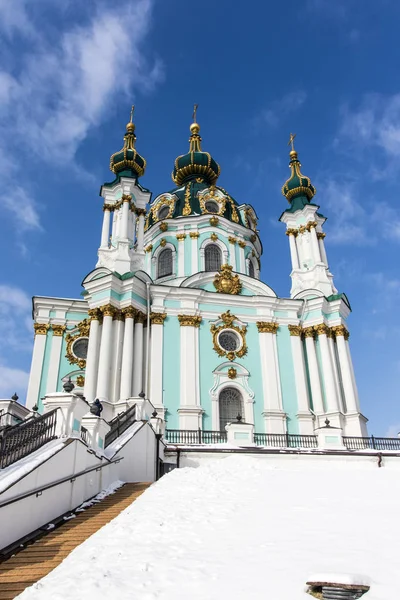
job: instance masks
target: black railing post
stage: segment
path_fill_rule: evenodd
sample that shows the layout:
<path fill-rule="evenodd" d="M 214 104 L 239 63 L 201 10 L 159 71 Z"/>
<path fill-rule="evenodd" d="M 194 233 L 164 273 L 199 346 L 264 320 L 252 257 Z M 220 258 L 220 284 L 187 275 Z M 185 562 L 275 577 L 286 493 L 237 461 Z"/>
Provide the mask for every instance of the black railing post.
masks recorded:
<path fill-rule="evenodd" d="M 200 427 L 198 430 L 198 443 L 201 444 L 202 444 L 202 431 Z"/>
<path fill-rule="evenodd" d="M 371 435 L 372 446 L 374 450 L 375 448 L 376 450 L 375 443 L 375 439 L 373 435 Z"/>
<path fill-rule="evenodd" d="M 290 439 L 288 431 L 286 431 L 286 445 L 289 449 L 290 445 Z"/>

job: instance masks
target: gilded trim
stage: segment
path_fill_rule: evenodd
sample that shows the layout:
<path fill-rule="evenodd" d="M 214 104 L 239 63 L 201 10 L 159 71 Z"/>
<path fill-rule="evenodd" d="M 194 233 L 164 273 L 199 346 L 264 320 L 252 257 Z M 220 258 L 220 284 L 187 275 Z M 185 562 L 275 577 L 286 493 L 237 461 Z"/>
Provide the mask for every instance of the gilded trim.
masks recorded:
<path fill-rule="evenodd" d="M 147 316 L 145 313 L 141 312 L 138 311 L 136 315 L 136 320 L 135 318 L 136 323 L 144 324 L 147 318 Z"/>
<path fill-rule="evenodd" d="M 303 331 L 303 336 L 306 338 L 315 338 L 316 332 L 313 326 L 309 326 L 311 327 L 304 328 Z"/>
<path fill-rule="evenodd" d="M 332 333 L 337 337 L 338 336 L 344 336 L 345 340 L 348 340 L 350 335 L 349 332 L 344 325 L 339 325 L 331 328 Z"/>
<path fill-rule="evenodd" d="M 186 237 L 186 233 L 180 233 L 176 235 L 176 240 L 177 238 L 178 242 L 184 241 Z"/>
<path fill-rule="evenodd" d="M 302 327 L 299 325 L 290 325 L 289 323 L 288 327 L 290 334 L 290 336 L 301 336 L 302 332 Z"/>
<path fill-rule="evenodd" d="M 247 326 L 242 326 L 234 325 L 234 321 L 238 319 L 236 316 L 231 314 L 229 310 L 219 316 L 224 323 L 218 326 L 212 323 L 210 330 L 212 334 L 213 346 L 216 353 L 220 356 L 226 356 L 231 361 L 238 357 L 243 357 L 247 352 L 246 338 Z M 240 336 L 242 343 L 240 350 L 227 352 L 218 344 L 218 338 L 221 331 L 224 330 L 233 330 Z"/>
<path fill-rule="evenodd" d="M 52 324 L 51 329 L 52 327 L 53 335 L 58 337 L 62 337 L 66 329 L 66 326 L 64 325 L 58 325 Z"/>
<path fill-rule="evenodd" d="M 184 326 L 190 326 L 199 328 L 202 320 L 202 316 L 192 315 L 178 315 L 178 319 L 181 327 Z"/>
<path fill-rule="evenodd" d="M 102 314 L 99 308 L 88 309 L 88 315 L 91 321 L 94 320 L 102 321 Z"/>
<path fill-rule="evenodd" d="M 194 231 L 189 233 L 190 238 L 194 239 L 198 239 L 200 235 L 200 233 L 196 231 Z"/>
<path fill-rule="evenodd" d="M 106 316 L 113 317 L 114 317 L 115 313 L 117 309 L 113 305 L 109 304 L 106 305 L 102 306 L 101 305 L 100 309 L 104 317 Z"/>
<path fill-rule="evenodd" d="M 123 308 L 121 312 L 125 318 L 125 319 L 130 318 L 134 319 L 137 314 L 138 311 L 132 306 L 130 306 Z"/>
<path fill-rule="evenodd" d="M 165 318 L 166 320 L 167 314 L 165 313 L 151 312 L 150 315 L 150 320 L 152 325 L 156 325 L 155 324 L 159 325 L 163 325 Z"/>
<path fill-rule="evenodd" d="M 232 294 L 236 295 L 241 293 L 242 288 L 242 284 L 240 280 L 238 275 L 233 275 L 232 270 L 232 266 L 226 264 L 221 266 L 219 273 L 215 277 L 213 282 L 214 286 L 218 293 Z"/>
<path fill-rule="evenodd" d="M 270 322 L 265 322 L 257 321 L 257 326 L 259 333 L 269 333 L 276 334 L 279 327 L 278 323 Z"/>
<path fill-rule="evenodd" d="M 330 337 L 331 333 L 330 329 L 325 323 L 321 323 L 321 324 L 316 325 L 315 324 L 314 329 L 317 335 L 324 335 L 324 334 Z"/>
<path fill-rule="evenodd" d="M 48 330 L 50 329 L 50 325 L 48 324 L 33 323 L 35 324 L 33 325 L 34 329 L 35 335 L 47 335 Z"/>

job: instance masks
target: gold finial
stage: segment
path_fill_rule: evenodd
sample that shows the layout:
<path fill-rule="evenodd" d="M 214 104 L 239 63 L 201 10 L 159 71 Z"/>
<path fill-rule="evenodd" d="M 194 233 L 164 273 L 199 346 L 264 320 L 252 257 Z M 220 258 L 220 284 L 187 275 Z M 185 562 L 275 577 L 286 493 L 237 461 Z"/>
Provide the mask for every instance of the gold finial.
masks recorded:
<path fill-rule="evenodd" d="M 297 152 L 295 151 L 294 144 L 294 139 L 296 138 L 296 134 L 290 133 L 290 137 L 288 142 L 288 146 L 291 146 L 290 156 L 292 160 L 293 159 L 297 158 Z"/>
<path fill-rule="evenodd" d="M 132 105 L 130 115 L 130 120 L 126 128 L 127 128 L 127 132 L 132 133 L 135 131 L 135 126 L 133 122 L 134 105 Z"/>
<path fill-rule="evenodd" d="M 197 114 L 198 104 L 194 104 L 194 108 L 193 112 L 192 117 L 193 122 L 190 127 L 190 130 L 192 134 L 198 134 L 200 130 L 200 127 L 197 122 Z"/>

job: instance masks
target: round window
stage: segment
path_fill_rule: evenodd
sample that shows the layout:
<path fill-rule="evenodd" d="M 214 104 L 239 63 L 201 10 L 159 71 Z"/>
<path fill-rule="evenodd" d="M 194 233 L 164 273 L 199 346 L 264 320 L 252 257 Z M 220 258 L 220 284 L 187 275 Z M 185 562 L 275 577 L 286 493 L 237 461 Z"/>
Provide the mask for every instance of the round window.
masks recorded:
<path fill-rule="evenodd" d="M 168 217 L 170 210 L 169 206 L 165 205 L 161 207 L 158 212 L 158 219 L 161 220 L 162 220 Z"/>
<path fill-rule="evenodd" d="M 213 201 L 207 201 L 205 204 L 206 211 L 210 213 L 217 214 L 219 211 L 219 206 L 217 202 Z"/>
<path fill-rule="evenodd" d="M 78 338 L 74 343 L 72 347 L 72 351 L 75 356 L 79 359 L 86 359 L 87 357 L 88 345 L 88 338 Z"/>
<path fill-rule="evenodd" d="M 240 343 L 238 335 L 232 331 L 223 330 L 219 335 L 218 342 L 222 349 L 228 352 L 234 352 L 239 349 Z"/>

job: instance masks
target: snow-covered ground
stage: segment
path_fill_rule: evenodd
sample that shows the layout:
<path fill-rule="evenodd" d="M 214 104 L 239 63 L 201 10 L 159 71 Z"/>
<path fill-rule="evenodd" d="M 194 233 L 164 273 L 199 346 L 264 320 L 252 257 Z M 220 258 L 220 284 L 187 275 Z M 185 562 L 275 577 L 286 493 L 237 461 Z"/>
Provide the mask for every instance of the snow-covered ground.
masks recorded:
<path fill-rule="evenodd" d="M 305 592 L 305 582 L 316 572 L 328 577 L 333 573 L 347 574 L 352 582 L 355 574 L 370 582 L 371 590 L 364 596 L 366 600 L 387 600 L 398 596 L 400 521 L 399 517 L 400 469 L 393 461 L 378 469 L 375 458 L 368 461 L 336 459 L 329 462 L 315 458 L 286 460 L 280 463 L 261 457 L 227 455 L 222 459 L 206 462 L 199 467 L 175 470 L 151 487 L 118 517 L 75 550 L 50 574 L 18 597 L 22 600 L 95 600 L 99 598 L 117 598 L 121 600 L 312 600 Z"/>

